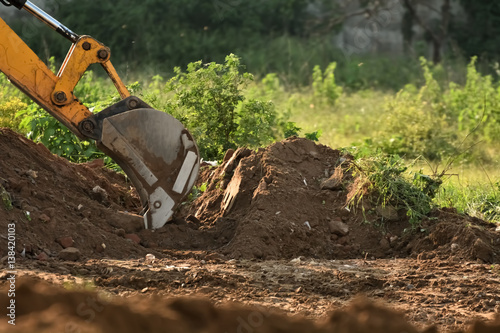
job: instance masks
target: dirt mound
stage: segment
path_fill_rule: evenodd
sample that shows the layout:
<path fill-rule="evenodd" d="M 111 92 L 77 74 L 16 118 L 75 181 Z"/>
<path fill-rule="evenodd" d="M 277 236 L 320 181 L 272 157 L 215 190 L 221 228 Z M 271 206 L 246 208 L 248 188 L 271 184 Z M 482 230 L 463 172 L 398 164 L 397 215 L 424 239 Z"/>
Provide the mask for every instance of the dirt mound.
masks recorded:
<path fill-rule="evenodd" d="M 147 252 L 116 233 L 116 229 L 121 229 L 123 235 L 142 229 L 141 218 L 121 213 L 126 210 L 137 211 L 139 203 L 134 191 L 126 181 L 124 176 L 107 170 L 96 162 L 92 164 L 73 164 L 53 154 L 41 144 L 35 144 L 9 129 L 1 128 L 0 133 L 0 192 L 2 192 L 2 201 L 0 209 L 0 225 L 2 237 L 0 241 L 0 253 L 6 256 L 8 224 L 15 223 L 17 253 L 29 258 L 36 257 L 43 253 L 48 257 L 57 256 L 64 247 L 76 247 L 84 257 L 105 252 L 107 255 L 124 257 L 128 255 L 141 254 Z"/>
<path fill-rule="evenodd" d="M 189 221 L 197 221 L 204 229 L 223 224 L 231 224 L 234 229 L 232 239 L 217 250 L 232 258 L 254 258 L 265 259 L 288 258 L 301 256 L 332 259 L 368 257 L 379 258 L 418 256 L 432 257 L 437 254 L 490 262 L 498 262 L 500 253 L 500 234 L 495 231 L 495 225 L 448 210 L 437 211 L 417 229 L 413 228 L 403 212 L 392 211 L 378 207 L 355 212 L 346 208 L 348 189 L 353 180 L 350 169 L 352 157 L 330 148 L 302 138 L 291 138 L 255 152 L 245 149 L 239 149 L 218 168 L 208 168 L 204 170 L 200 182 L 206 184 L 207 190 L 184 213 Z"/>
<path fill-rule="evenodd" d="M 325 333 L 329 332 L 390 333 L 406 332 L 411 333 L 422 332 L 408 323 L 401 314 L 395 312 L 363 299 L 358 299 L 345 308 L 336 310 L 325 320 L 315 322 L 299 317 L 289 317 L 279 313 L 273 313 L 264 308 L 248 307 L 230 303 L 216 307 L 209 300 L 202 298 L 177 298 L 169 299 L 157 297 L 148 298 L 136 297 L 126 300 L 83 290 L 67 290 L 31 279 L 19 280 L 16 295 L 15 326 L 10 325 L 5 319 L 0 322 L 0 332 L 159 332 L 177 332 L 181 333 L 198 332 L 309 332 Z M 467 332 L 473 333 L 496 332 L 500 329 L 500 321 L 488 324 L 477 322 Z M 0 292 L 0 305 L 5 309 L 10 305 L 7 290 Z M 425 332 L 437 332 L 431 328 Z"/>
<path fill-rule="evenodd" d="M 147 252 L 161 256 L 161 252 L 190 250 L 210 252 L 229 258 L 287 259 L 301 256 L 331 259 L 358 258 L 384 258 L 439 254 L 494 263 L 500 260 L 500 236 L 492 225 L 479 220 L 445 211 L 436 212 L 436 217 L 424 222 L 421 230 L 412 230 L 403 212 L 387 212 L 375 209 L 363 213 L 346 210 L 347 186 L 353 180 L 349 170 L 351 157 L 330 148 L 305 139 L 291 138 L 257 151 L 242 149 L 227 155 L 224 163 L 216 168 L 204 166 L 197 186 L 206 188 L 203 194 L 192 202 L 185 204 L 172 222 L 157 230 L 143 230 L 142 217 L 122 212 L 138 213 L 141 207 L 137 195 L 123 176 L 105 169 L 97 162 L 86 164 L 73 164 L 52 154 L 42 145 L 33 143 L 8 129 L 0 129 L 0 182 L 3 201 L 0 210 L 0 225 L 3 235 L 0 239 L 0 255 L 6 256 L 8 223 L 16 223 L 16 251 L 26 257 L 45 260 L 56 257 L 67 260 L 108 257 L 120 258 L 143 257 Z"/>

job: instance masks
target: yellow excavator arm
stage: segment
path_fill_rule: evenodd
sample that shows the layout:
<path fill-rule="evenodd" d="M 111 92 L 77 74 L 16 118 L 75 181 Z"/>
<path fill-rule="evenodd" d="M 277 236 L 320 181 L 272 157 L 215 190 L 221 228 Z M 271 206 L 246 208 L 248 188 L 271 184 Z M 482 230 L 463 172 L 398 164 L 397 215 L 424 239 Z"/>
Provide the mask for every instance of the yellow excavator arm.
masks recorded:
<path fill-rule="evenodd" d="M 6 75 L 11 82 L 81 139 L 96 139 L 97 146 L 118 163 L 129 177 L 139 193 L 144 209 L 144 218 L 145 228 L 160 228 L 171 218 L 177 207 L 191 190 L 199 171 L 199 151 L 191 135 L 180 122 L 168 114 L 154 109 L 136 96 L 131 96 L 110 61 L 111 52 L 108 47 L 89 36 L 78 36 L 28 0 L 0 0 L 5 5 L 26 10 L 73 43 L 63 63 L 57 74 L 53 73 L 11 28 L 0 17 L 0 71 Z M 94 115 L 73 93 L 75 87 L 89 66 L 97 63 L 101 64 L 114 84 L 123 100 Z"/>

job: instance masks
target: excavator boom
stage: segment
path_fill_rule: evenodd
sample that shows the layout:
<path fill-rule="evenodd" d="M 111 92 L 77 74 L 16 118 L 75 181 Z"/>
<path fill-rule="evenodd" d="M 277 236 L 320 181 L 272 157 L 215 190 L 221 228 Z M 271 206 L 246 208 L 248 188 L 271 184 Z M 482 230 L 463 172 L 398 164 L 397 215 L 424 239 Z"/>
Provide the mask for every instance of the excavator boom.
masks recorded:
<path fill-rule="evenodd" d="M 9 26 L 0 17 L 0 71 L 6 75 L 11 82 L 81 139 L 94 139 L 99 148 L 119 164 L 137 189 L 144 208 L 144 218 L 145 228 L 160 228 L 171 218 L 176 208 L 191 190 L 199 171 L 199 151 L 193 138 L 180 122 L 167 113 L 154 109 L 137 97 L 131 96 L 110 61 L 111 52 L 108 47 L 89 36 L 79 36 L 27 0 L 0 0 L 4 5 L 12 5 L 19 9 L 25 9 L 73 43 L 58 73 L 53 73 Z M 114 84 L 123 100 L 94 115 L 73 93 L 75 87 L 90 65 L 96 63 L 101 64 Z"/>

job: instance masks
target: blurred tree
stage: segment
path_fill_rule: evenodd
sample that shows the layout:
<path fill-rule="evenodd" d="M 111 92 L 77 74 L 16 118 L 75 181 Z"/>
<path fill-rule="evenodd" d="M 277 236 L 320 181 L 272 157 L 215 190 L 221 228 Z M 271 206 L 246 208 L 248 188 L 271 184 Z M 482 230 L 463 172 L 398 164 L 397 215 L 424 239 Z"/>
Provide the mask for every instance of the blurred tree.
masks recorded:
<path fill-rule="evenodd" d="M 426 33 L 427 36 L 430 40 L 433 46 L 433 50 L 432 59 L 435 64 L 441 62 L 442 53 L 442 49 L 446 40 L 447 40 L 451 16 L 451 6 L 450 4 L 451 0 L 444 0 L 439 10 L 433 7 L 428 6 L 427 2 L 416 0 L 404 0 L 404 3 L 412 20 L 418 23 Z M 431 9 L 439 13 L 440 17 L 439 23 L 434 26 L 430 24 L 418 13 L 417 8 L 418 4 L 427 6 Z"/>
<path fill-rule="evenodd" d="M 492 61 L 493 60 L 498 61 L 500 52 L 500 1 L 478 0 L 459 0 L 466 14 L 466 22 L 456 22 L 453 28 L 453 35 L 461 49 L 462 49 L 467 57 L 477 55 L 486 60 Z"/>
<path fill-rule="evenodd" d="M 184 66 L 193 61 L 201 60 L 205 62 L 216 61 L 222 62 L 227 54 L 257 45 L 265 45 L 267 40 L 284 35 L 301 37 L 305 35 L 306 10 L 309 0 L 258 0 L 254 1 L 232 0 L 187 0 L 183 1 L 169 0 L 121 0 L 96 2 L 91 0 L 47 0 L 47 6 L 55 9 L 53 15 L 64 24 L 77 33 L 91 35 L 111 47 L 114 63 L 124 64 L 133 71 L 147 64 L 154 71 L 169 71 L 176 66 Z M 64 57 L 69 45 L 64 39 L 47 29 L 40 29 L 29 15 L 24 15 L 21 19 L 13 20 L 9 22 L 38 54 L 55 55 L 59 61 Z M 36 26 L 35 30 L 26 28 L 30 26 Z"/>

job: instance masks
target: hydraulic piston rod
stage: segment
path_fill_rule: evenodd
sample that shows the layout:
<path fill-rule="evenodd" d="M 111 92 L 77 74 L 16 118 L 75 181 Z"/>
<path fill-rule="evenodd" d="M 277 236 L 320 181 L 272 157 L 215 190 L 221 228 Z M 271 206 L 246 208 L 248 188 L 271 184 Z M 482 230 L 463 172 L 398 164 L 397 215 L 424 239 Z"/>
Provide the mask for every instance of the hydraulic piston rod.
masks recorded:
<path fill-rule="evenodd" d="M 69 29 L 52 17 L 47 13 L 38 7 L 30 1 L 26 0 L 3 0 L 2 2 L 12 5 L 19 9 L 24 9 L 54 30 L 73 43 L 77 41 L 80 36 Z"/>

